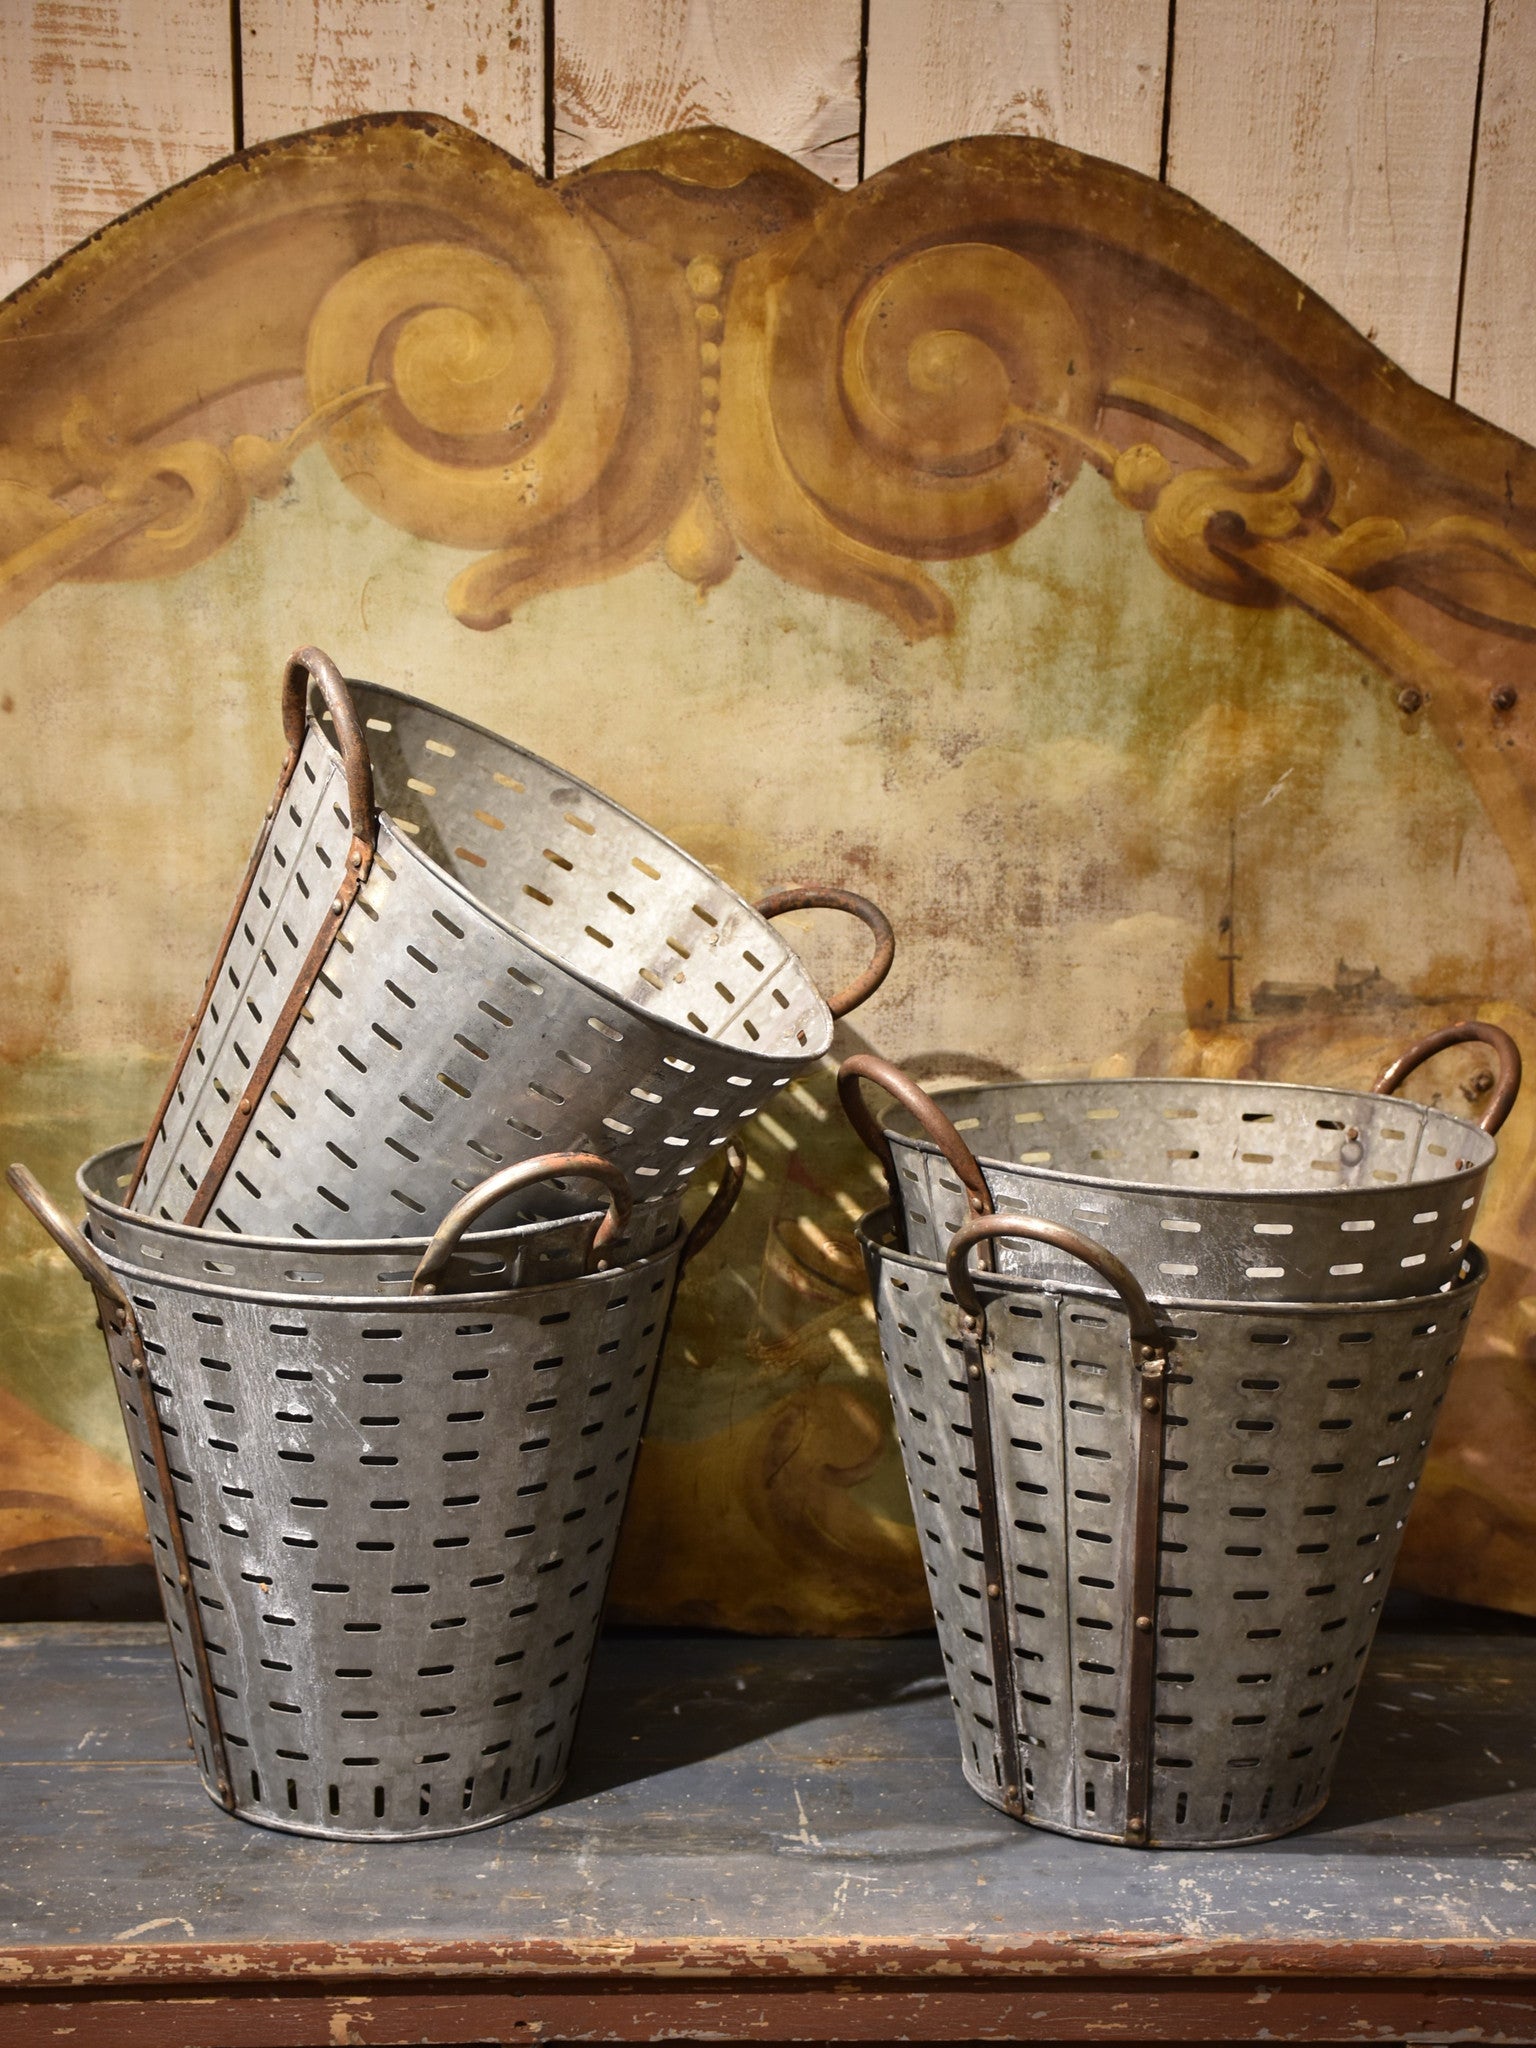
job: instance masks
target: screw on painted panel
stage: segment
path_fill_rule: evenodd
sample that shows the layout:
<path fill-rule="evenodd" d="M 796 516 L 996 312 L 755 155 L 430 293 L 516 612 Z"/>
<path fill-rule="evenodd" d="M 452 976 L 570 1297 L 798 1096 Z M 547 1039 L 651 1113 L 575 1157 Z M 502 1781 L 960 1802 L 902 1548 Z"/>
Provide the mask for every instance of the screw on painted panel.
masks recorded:
<path fill-rule="evenodd" d="M 1390 1096 L 1413 1071 L 1442 1051 L 1464 1042 L 1481 1042 L 1494 1049 L 1500 1066 L 1497 1090 L 1477 1121 L 1477 1127 L 1486 1134 L 1496 1134 L 1508 1117 L 1519 1092 L 1522 1076 L 1522 1058 L 1517 1044 L 1504 1028 L 1481 1019 L 1462 1021 L 1425 1035 L 1389 1066 L 1375 1083 L 1375 1092 Z"/>
<path fill-rule="evenodd" d="M 1496 712 L 1507 712 L 1515 708 L 1518 702 L 1518 692 L 1515 687 L 1507 684 L 1495 687 L 1490 694 L 1490 703 Z"/>
<path fill-rule="evenodd" d="M 1417 713 L 1425 703 L 1425 694 L 1415 687 L 1410 686 L 1400 690 L 1396 701 L 1400 710 L 1408 714 Z"/>

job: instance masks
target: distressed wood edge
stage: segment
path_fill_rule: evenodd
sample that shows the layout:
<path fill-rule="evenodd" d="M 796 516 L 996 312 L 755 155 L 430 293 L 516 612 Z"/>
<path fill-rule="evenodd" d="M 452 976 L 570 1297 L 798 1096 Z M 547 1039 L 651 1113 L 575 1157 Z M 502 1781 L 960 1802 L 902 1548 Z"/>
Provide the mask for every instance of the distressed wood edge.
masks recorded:
<path fill-rule="evenodd" d="M 98 2048 L 203 2048 L 213 2038 L 288 2044 L 298 2040 L 358 2043 L 415 2040 L 802 2040 L 862 2042 L 988 2040 L 1305 2041 L 1377 2040 L 1528 2041 L 1536 2014 L 1536 1990 L 1492 1981 L 1233 1980 L 1174 1978 L 1151 1985 L 1123 1977 L 1090 1981 L 906 1983 L 895 1987 L 846 1979 L 761 1986 L 750 1981 L 701 1985 L 631 1980 L 619 1985 L 393 1982 L 195 1989 L 98 1990 L 0 1998 L 0 2048 L 31 2048 L 39 2040 L 79 2031 L 60 2020 L 87 2020 Z"/>
<path fill-rule="evenodd" d="M 845 1978 L 896 1990 L 905 1983 L 928 1994 L 947 1985 L 962 1990 L 983 1979 L 996 1988 L 1055 1978 L 1092 1985 L 1119 1978 L 1143 1986 L 1147 1977 L 1250 1984 L 1270 1977 L 1374 1984 L 1399 1980 L 1536 1981 L 1536 1937 L 1465 1939 L 1279 1940 L 1059 1932 L 1025 1939 L 873 1937 L 831 1941 L 816 1937 L 498 1941 L 385 1939 L 350 1942 L 247 1941 L 31 1945 L 0 1948 L 0 2004 L 36 1990 L 292 1983 L 516 1979 L 553 1991 L 563 1980 L 588 1993 L 598 1979 L 616 1996 L 629 1987 L 686 1980 L 772 1989 Z"/>

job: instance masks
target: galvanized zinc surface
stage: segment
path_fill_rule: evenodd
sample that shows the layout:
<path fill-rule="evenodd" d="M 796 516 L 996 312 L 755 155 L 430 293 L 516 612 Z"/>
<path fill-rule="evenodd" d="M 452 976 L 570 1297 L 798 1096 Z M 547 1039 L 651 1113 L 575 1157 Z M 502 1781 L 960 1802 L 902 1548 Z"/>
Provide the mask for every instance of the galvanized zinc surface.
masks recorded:
<path fill-rule="evenodd" d="M 1480 1261 L 1452 1293 L 1362 1306 L 1178 1305 L 1158 1312 L 1169 1343 L 1169 1403 L 1147 1478 L 1149 1522 L 1137 1509 L 1139 1432 L 1149 1397 L 1133 1363 L 1124 1309 L 1085 1290 L 995 1280 L 980 1292 L 985 1317 L 972 1353 L 943 1268 L 892 1250 L 884 1211 L 861 1225 L 911 1495 L 971 1783 L 998 1805 L 1020 1801 L 1037 1822 L 1090 1836 L 1230 1846 L 1302 1824 L 1324 1803 L 1440 1403 L 1485 1269 Z M 1152 1787 L 1148 1811 L 1135 1794 L 1138 1747 Z M 1136 1675 L 1136 1637 L 1150 1650 L 1142 1693 Z M 1145 1530 L 1144 1584 L 1137 1588 L 1137 1529 Z M 997 1692 L 1000 1662 L 1012 1672 L 1011 1696 Z"/>
<path fill-rule="evenodd" d="M 279 1835 L 222 1816 L 198 1786 L 163 1631 L 155 1626 L 29 1625 L 0 1632 L 0 1986 L 203 1975 L 227 1979 L 289 1971 L 641 1970 L 1095 1970 L 1510 1971 L 1536 1962 L 1536 1636 L 1380 1636 L 1327 1809 L 1305 1833 L 1253 1849 L 1159 1854 L 1086 1844 L 1016 1825 L 966 1790 L 935 1641 L 833 1643 L 610 1637 L 601 1644 L 569 1782 L 552 1808 L 459 1840 L 358 1847 Z"/>

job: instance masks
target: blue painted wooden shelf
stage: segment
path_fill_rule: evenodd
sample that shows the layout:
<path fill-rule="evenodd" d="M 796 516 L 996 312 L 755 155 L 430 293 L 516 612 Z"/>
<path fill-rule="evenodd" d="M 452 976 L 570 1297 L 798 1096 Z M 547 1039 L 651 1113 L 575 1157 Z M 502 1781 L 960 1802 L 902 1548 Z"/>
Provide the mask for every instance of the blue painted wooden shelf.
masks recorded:
<path fill-rule="evenodd" d="M 163 1631 L 154 1625 L 40 1624 L 0 1630 L 0 2048 L 52 2040 L 178 2044 L 526 2040 L 532 2038 L 1399 2040 L 1421 2035 L 1536 2042 L 1536 1633 L 1384 1632 L 1377 1642 L 1327 1811 L 1301 1834 L 1254 1849 L 1159 1854 L 1083 1844 L 1018 1826 L 977 1801 L 963 1785 L 935 1642 L 819 1643 L 615 1634 L 601 1644 L 570 1780 L 551 1807 L 510 1825 L 453 1839 L 360 1847 L 279 1835 L 228 1818 L 208 1801 L 193 1770 Z"/>

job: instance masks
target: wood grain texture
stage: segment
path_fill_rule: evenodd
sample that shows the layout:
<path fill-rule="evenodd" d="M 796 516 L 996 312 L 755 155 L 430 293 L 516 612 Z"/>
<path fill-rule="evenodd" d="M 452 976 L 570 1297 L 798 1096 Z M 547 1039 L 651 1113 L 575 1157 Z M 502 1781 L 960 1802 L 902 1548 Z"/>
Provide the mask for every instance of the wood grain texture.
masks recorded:
<path fill-rule="evenodd" d="M 1470 218 L 1457 382 L 1452 396 L 1472 410 L 1527 440 L 1536 440 L 1536 358 L 1529 339 L 1536 316 L 1536 245 L 1530 233 L 1536 214 L 1536 11 L 1527 0 L 1493 0 L 1489 18 L 1483 93 Z"/>
<path fill-rule="evenodd" d="M 1420 382 L 1448 394 L 1454 357 L 1455 323 L 1483 12 L 1479 0 L 1179 0 L 1174 54 L 1167 179 L 1274 254 Z"/>
<path fill-rule="evenodd" d="M 1532 2040 L 1536 1897 L 1529 1882 L 1536 1746 L 1528 1708 L 1536 1637 L 1382 1633 L 1371 1656 L 1322 1825 L 1256 1852 L 1121 1852 L 1022 1827 L 974 1798 L 961 1780 L 943 1663 L 933 1638 L 829 1644 L 608 1636 L 599 1643 L 570 1780 L 556 1803 L 505 1826 L 455 1837 L 345 1846 L 249 1827 L 218 1814 L 196 1783 L 163 1628 L 0 1630 L 0 1811 L 7 1835 L 0 1961 L 0 2048 L 57 2039 L 145 2048 L 251 2043 L 713 2038 L 731 2040 Z"/>
<path fill-rule="evenodd" d="M 539 0 L 466 0 L 424 9 L 421 0 L 241 0 L 244 132 L 248 143 L 368 112 L 405 111 L 443 114 L 491 138 L 523 162 L 544 170 L 544 25 Z"/>
<path fill-rule="evenodd" d="M 5 293 L 119 214 L 231 150 L 234 138 L 228 0 L 6 0 L 0 25 L 0 288 Z"/>
<path fill-rule="evenodd" d="M 621 147 L 671 130 L 706 124 L 724 125 L 771 144 L 838 186 L 853 185 L 858 175 L 860 8 L 857 0 L 624 0 L 557 0 L 555 15 L 555 169 L 567 172 Z"/>
<path fill-rule="evenodd" d="M 1252 1978 L 1240 1985 L 1192 1978 L 1153 1989 L 1138 1975 L 1081 1983 L 1062 1978 L 1022 1989 L 971 1982 L 872 1984 L 814 1976 L 806 1984 L 753 1977 L 668 1986 L 645 1978 L 596 1986 L 583 1977 L 508 1989 L 496 1982 L 403 1989 L 362 1979 L 253 1992 L 210 1985 L 135 1993 L 87 1991 L 35 1999 L 0 1992 L 0 2048 L 31 2048 L 69 2035 L 108 2048 L 315 2048 L 542 2040 L 654 2042 L 658 2040 L 888 2042 L 1016 2041 L 1311 2042 L 1417 2040 L 1522 2041 L 1536 2022 L 1536 2000 L 1524 1986 L 1503 1982 L 1289 1982 Z"/>
<path fill-rule="evenodd" d="M 871 0 L 866 85 L 866 174 L 932 143 L 970 134 L 999 132 L 1041 136 L 1156 176 L 1159 167 L 1168 24 L 1168 0 L 977 0 L 958 13 L 949 0 Z"/>

